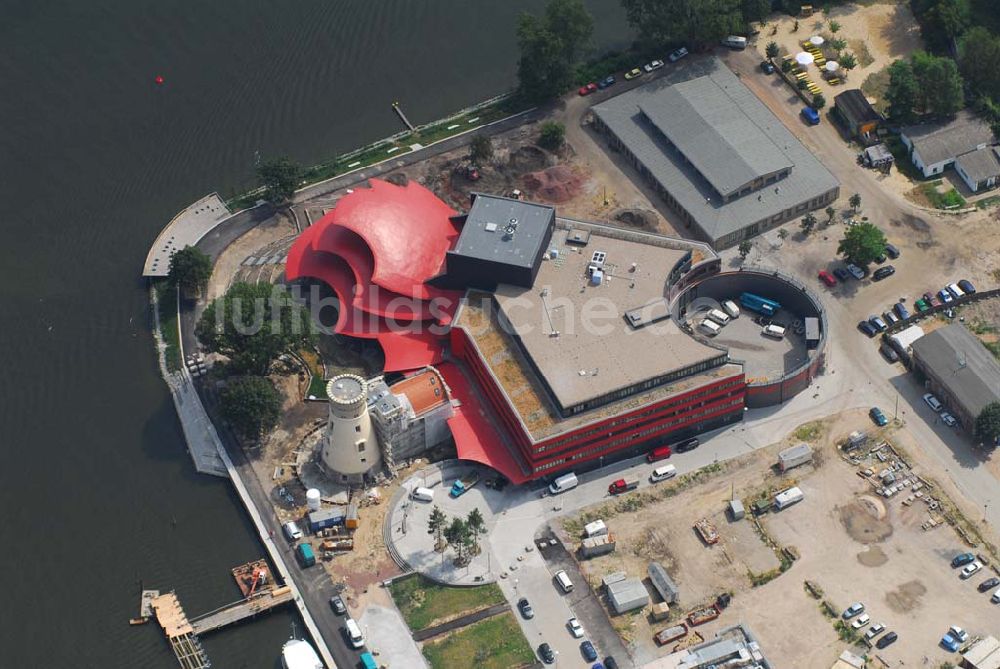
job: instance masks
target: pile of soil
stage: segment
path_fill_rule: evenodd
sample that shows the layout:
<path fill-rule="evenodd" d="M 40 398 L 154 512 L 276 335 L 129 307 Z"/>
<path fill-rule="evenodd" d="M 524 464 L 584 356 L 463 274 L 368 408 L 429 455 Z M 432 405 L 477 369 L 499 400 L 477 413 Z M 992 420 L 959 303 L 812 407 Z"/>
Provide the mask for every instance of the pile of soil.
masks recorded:
<path fill-rule="evenodd" d="M 552 203 L 561 203 L 569 201 L 579 194 L 585 179 L 571 167 L 564 165 L 557 165 L 547 169 L 530 173 L 524 176 L 523 180 L 525 189 L 533 198 Z"/>
<path fill-rule="evenodd" d="M 629 226 L 649 230 L 656 230 L 658 217 L 656 213 L 647 210 L 639 209 L 624 209 L 613 214 L 613 219 Z"/>

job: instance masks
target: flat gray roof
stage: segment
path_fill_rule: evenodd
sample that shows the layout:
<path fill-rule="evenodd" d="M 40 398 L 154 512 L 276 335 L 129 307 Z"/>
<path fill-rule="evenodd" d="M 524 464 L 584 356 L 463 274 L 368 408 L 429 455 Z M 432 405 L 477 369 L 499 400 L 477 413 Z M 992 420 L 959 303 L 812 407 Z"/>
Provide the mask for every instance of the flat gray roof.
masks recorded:
<path fill-rule="evenodd" d="M 956 163 L 971 180 L 978 182 L 1000 175 L 1000 159 L 998 159 L 998 147 L 991 146 L 961 155 L 956 159 Z"/>
<path fill-rule="evenodd" d="M 732 99 L 728 91 L 710 77 L 700 77 L 669 87 L 654 99 L 640 101 L 639 108 L 646 116 L 679 150 L 719 193 L 727 196 L 739 191 L 755 180 L 794 166 L 770 138 Z"/>
<path fill-rule="evenodd" d="M 531 266 L 545 237 L 547 228 L 554 223 L 555 211 L 553 207 L 498 196 L 476 193 L 458 241 L 451 253 L 469 257 L 525 267 Z"/>
<path fill-rule="evenodd" d="M 671 318 L 636 329 L 626 323 L 625 312 L 661 301 L 666 292 L 667 273 L 686 250 L 672 249 L 594 234 L 585 248 L 566 244 L 568 230 L 556 229 L 549 246 L 559 251 L 558 258 L 543 261 L 532 288 L 500 284 L 494 294 L 498 306 L 516 333 L 523 348 L 562 408 L 574 406 L 625 388 L 726 354 L 723 350 L 705 345 L 680 329 Z M 594 285 L 587 271 L 597 253 L 603 254 L 604 277 L 600 285 Z M 592 317 L 593 327 L 585 327 L 587 317 Z"/>
<path fill-rule="evenodd" d="M 926 334 L 912 343 L 913 356 L 962 404 L 971 415 L 976 416 L 987 405 L 1000 399 L 1000 365 L 983 343 L 963 325 L 951 324 Z"/>
<path fill-rule="evenodd" d="M 942 123 L 931 123 L 904 127 L 901 131 L 912 143 L 926 166 L 948 160 L 952 160 L 981 146 L 995 143 L 996 141 L 988 123 L 968 110 L 962 110 L 952 120 Z"/>
<path fill-rule="evenodd" d="M 672 196 L 694 219 L 707 238 L 717 240 L 749 225 L 772 217 L 839 187 L 838 181 L 718 58 L 694 58 L 682 63 L 665 76 L 593 107 L 595 114 L 648 171 L 650 177 Z M 718 105 L 729 107 L 746 119 L 722 131 L 728 139 L 737 126 L 755 128 L 745 141 L 738 142 L 740 155 L 752 154 L 754 150 L 767 151 L 770 157 L 762 164 L 772 166 L 780 163 L 767 147 L 774 147 L 791 168 L 789 175 L 773 184 L 727 203 L 721 201 L 713 184 L 688 161 L 711 162 L 713 174 L 727 168 L 720 166 L 726 154 L 706 141 L 687 146 L 685 157 L 669 144 L 644 116 L 642 110 L 663 119 L 676 111 L 678 95 L 670 89 L 689 81 L 691 90 L 680 96 L 690 108 L 690 100 L 713 100 Z M 720 112 L 695 105 L 694 110 L 702 115 L 707 126 Z"/>

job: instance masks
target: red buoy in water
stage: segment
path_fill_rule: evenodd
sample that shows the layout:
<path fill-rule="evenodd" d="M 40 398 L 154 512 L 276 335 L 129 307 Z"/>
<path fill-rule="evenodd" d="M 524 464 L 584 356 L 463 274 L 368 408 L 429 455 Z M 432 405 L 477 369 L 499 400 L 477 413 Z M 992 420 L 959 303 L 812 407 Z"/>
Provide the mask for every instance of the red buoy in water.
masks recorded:
<path fill-rule="evenodd" d="M 158 85 L 162 85 L 165 81 L 163 76 L 158 74 L 155 78 L 155 83 Z"/>

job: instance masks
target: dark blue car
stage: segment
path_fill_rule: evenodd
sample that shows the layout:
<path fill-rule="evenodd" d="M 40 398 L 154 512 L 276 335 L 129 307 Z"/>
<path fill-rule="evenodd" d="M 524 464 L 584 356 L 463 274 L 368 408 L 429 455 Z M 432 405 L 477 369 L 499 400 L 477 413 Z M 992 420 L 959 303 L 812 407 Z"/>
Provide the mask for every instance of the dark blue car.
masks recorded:
<path fill-rule="evenodd" d="M 586 640 L 581 643 L 580 648 L 582 653 L 586 660 L 592 662 L 597 660 L 598 656 L 597 652 L 590 640 Z"/>
<path fill-rule="evenodd" d="M 820 117 L 819 113 L 816 109 L 807 106 L 802 109 L 801 112 L 802 117 L 811 125 L 818 125 L 820 122 Z"/>
<path fill-rule="evenodd" d="M 605 89 L 615 84 L 616 83 L 616 79 L 613 75 L 609 75 L 609 76 L 601 80 L 598 84 L 598 89 Z"/>
<path fill-rule="evenodd" d="M 902 302 L 899 302 L 894 305 L 895 312 L 901 320 L 905 320 L 909 318 L 910 314 L 905 306 Z"/>
<path fill-rule="evenodd" d="M 888 421 L 882 411 L 877 407 L 871 407 L 869 414 L 872 420 L 880 427 L 887 425 Z"/>

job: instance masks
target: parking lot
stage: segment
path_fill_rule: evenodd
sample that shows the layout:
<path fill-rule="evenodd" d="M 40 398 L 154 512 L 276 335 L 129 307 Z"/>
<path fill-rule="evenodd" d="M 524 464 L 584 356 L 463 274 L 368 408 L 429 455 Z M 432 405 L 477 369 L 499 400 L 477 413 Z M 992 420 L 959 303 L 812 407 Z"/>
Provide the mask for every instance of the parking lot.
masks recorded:
<path fill-rule="evenodd" d="M 970 550 L 948 524 L 923 529 L 930 517 L 941 518 L 921 499 L 939 492 L 920 484 L 917 497 L 912 489 L 921 471 L 898 470 L 900 489 L 888 499 L 857 473 L 870 467 L 875 475 L 893 462 L 890 454 L 884 463 L 876 458 L 856 465 L 843 461 L 832 443 L 859 427 L 873 431 L 863 412 L 855 411 L 826 424 L 817 439 L 815 464 L 793 469 L 782 479 L 770 469 L 779 446 L 757 451 L 752 458 L 733 461 L 725 471 L 674 496 L 666 496 L 633 512 L 617 513 L 606 521 L 617 540 L 617 552 L 581 563 L 591 584 L 610 571 L 622 570 L 644 579 L 647 562 L 657 560 L 666 568 L 681 590 L 677 617 L 727 591 L 734 593 L 731 606 L 715 621 L 696 628 L 707 639 L 718 629 L 742 620 L 758 635 L 765 653 L 775 666 L 828 667 L 849 644 L 839 639 L 832 618 L 822 612 L 821 602 L 826 599 L 838 614 L 855 601 L 863 602 L 870 619 L 899 634 L 899 640 L 883 650 L 873 650 L 891 666 L 936 666 L 959 657 L 937 646 L 950 625 L 962 626 L 973 636 L 1000 633 L 996 606 L 975 587 L 994 574 L 987 567 L 966 581 L 948 564 L 956 554 Z M 760 575 L 778 566 L 777 553 L 764 544 L 747 520 L 731 523 L 721 512 L 732 493 L 746 499 L 762 489 L 773 489 L 794 483 L 805 492 L 805 500 L 782 511 L 761 516 L 762 527 L 780 548 L 790 547 L 799 557 L 788 570 L 763 585 L 754 588 L 750 574 Z M 611 617 L 616 627 L 623 632 L 638 665 L 670 652 L 654 645 L 651 634 L 673 623 L 649 621 L 647 608 L 642 614 Z M 707 547 L 691 529 L 698 517 L 708 517 L 718 528 L 720 543 Z M 818 599 L 806 592 L 805 581 L 816 584 L 823 593 Z"/>

